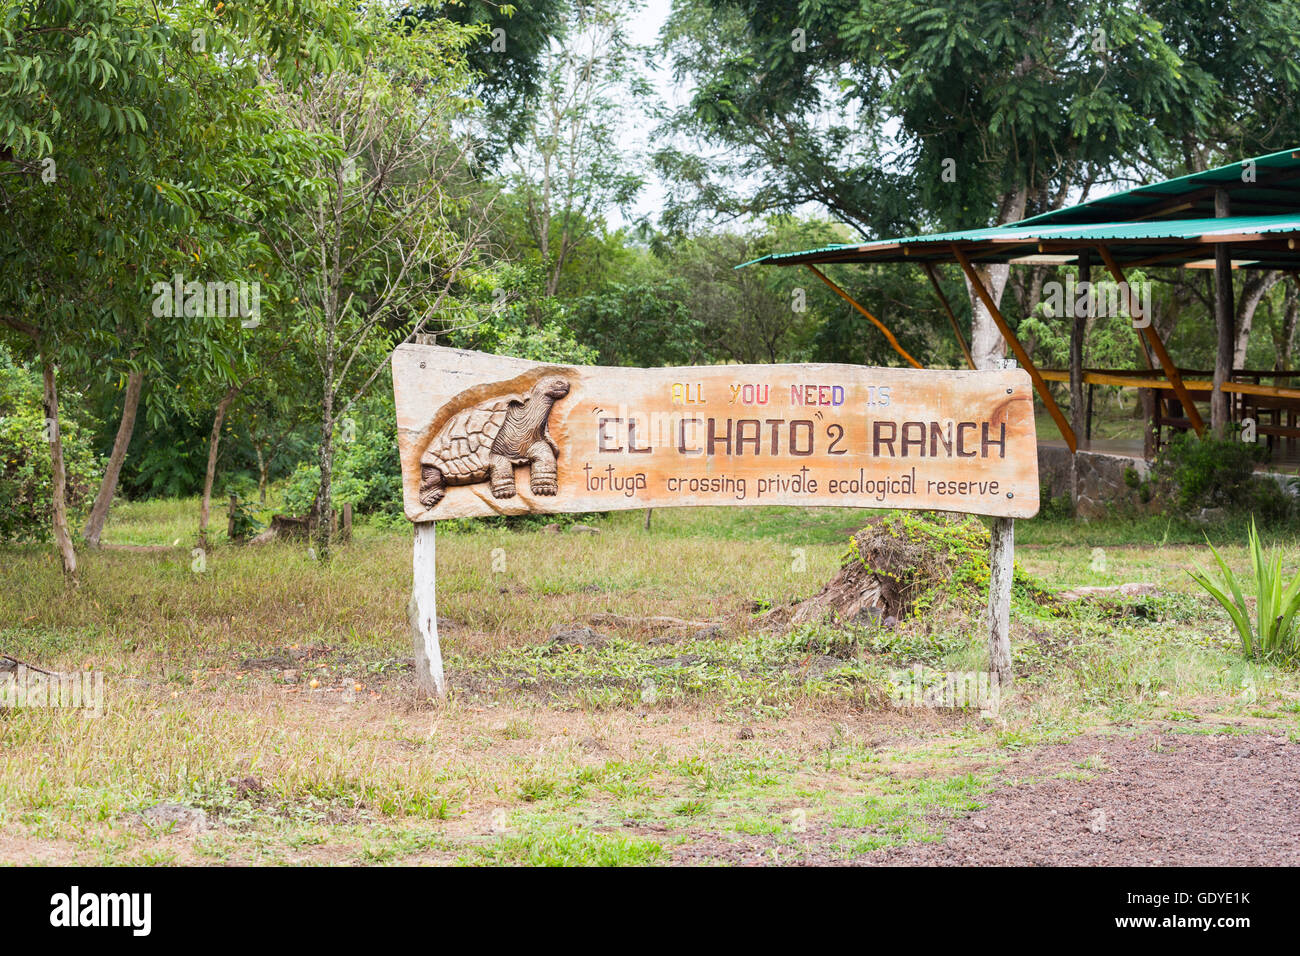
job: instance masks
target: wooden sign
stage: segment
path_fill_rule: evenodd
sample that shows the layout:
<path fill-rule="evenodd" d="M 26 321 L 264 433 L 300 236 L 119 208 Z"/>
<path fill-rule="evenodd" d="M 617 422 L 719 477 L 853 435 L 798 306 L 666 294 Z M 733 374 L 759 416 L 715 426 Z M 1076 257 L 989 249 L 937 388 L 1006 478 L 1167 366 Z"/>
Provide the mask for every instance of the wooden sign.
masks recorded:
<path fill-rule="evenodd" d="M 938 510 L 1007 517 L 1032 517 L 1040 507 L 1032 383 L 1024 370 L 938 371 L 823 364 L 714 366 L 648 369 L 549 364 L 434 346 L 404 345 L 394 350 L 393 373 L 406 514 L 414 522 L 498 514 L 553 513 L 702 505 L 739 506 L 786 505 Z"/>

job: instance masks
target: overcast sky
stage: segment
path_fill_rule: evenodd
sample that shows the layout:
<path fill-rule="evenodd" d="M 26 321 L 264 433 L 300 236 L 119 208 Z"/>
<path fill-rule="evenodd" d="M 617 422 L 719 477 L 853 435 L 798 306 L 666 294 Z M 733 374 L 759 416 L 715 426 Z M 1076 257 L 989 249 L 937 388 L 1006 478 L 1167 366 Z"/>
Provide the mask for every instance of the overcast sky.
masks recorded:
<path fill-rule="evenodd" d="M 629 16 L 629 37 L 634 44 L 649 46 L 655 42 L 670 11 L 671 0 L 646 0 L 645 6 Z M 629 211 L 631 222 L 647 215 L 656 223 L 666 195 L 663 183 L 647 168 L 647 184 L 640 194 L 633 208 Z M 660 68 L 649 72 L 648 76 L 655 88 L 661 101 L 671 108 L 681 105 L 689 95 L 689 91 L 674 85 L 666 64 L 661 64 Z M 648 134 L 652 131 L 652 120 L 643 114 L 627 118 L 627 129 L 632 133 L 631 144 L 634 150 L 646 154 L 649 148 Z M 629 224 L 614 208 L 608 212 L 608 221 L 611 228 Z"/>

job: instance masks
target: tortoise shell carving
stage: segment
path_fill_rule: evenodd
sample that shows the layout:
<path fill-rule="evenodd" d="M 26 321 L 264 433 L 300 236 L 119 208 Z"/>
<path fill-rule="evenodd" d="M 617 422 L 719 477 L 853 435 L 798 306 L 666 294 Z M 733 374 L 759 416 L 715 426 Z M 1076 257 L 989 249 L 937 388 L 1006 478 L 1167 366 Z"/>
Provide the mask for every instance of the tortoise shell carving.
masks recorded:
<path fill-rule="evenodd" d="M 530 466 L 530 489 L 534 495 L 554 495 L 558 492 L 557 469 L 558 448 L 547 432 L 550 412 L 555 402 L 568 394 L 570 386 L 566 379 L 552 375 L 539 381 L 527 395 L 509 394 L 492 398 L 456 412 L 433 437 L 421 459 L 420 502 L 431 509 L 444 497 L 446 487 L 489 481 L 493 497 L 500 499 L 513 497 L 516 493 L 514 466 Z"/>

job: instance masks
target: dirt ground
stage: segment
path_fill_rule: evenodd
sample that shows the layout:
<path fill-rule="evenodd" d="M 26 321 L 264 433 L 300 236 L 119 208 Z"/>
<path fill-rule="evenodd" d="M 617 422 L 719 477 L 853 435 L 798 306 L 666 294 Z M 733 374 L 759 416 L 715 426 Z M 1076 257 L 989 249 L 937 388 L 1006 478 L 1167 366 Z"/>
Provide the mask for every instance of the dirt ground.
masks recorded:
<path fill-rule="evenodd" d="M 959 817 L 937 816 L 931 822 L 946 830 L 942 841 L 890 847 L 847 860 L 821 846 L 821 837 L 810 829 L 796 854 L 770 845 L 703 840 L 673 849 L 672 864 L 698 863 L 908 866 L 1289 866 L 1300 864 L 1300 807 L 1294 797 L 1300 786 L 1300 746 L 1284 737 L 1261 734 L 1204 736 L 1179 733 L 1147 732 L 1134 737 L 1095 734 L 1012 758 L 1005 770 L 1018 781 L 995 790 L 984 799 L 985 808 Z"/>
<path fill-rule="evenodd" d="M 1292 866 L 1300 864 L 1300 807 L 1294 797 L 1300 789 L 1300 746 L 1280 736 L 1256 735 L 1204 736 L 1152 733 L 1130 738 L 1088 736 L 1028 758 L 1026 771 L 1041 772 L 1034 764 L 1088 765 L 1100 768 L 1090 780 L 1054 778 L 999 790 L 988 796 L 985 809 L 951 823 L 942 843 L 894 847 L 874 855 L 870 862 L 893 865 L 1145 865 Z"/>

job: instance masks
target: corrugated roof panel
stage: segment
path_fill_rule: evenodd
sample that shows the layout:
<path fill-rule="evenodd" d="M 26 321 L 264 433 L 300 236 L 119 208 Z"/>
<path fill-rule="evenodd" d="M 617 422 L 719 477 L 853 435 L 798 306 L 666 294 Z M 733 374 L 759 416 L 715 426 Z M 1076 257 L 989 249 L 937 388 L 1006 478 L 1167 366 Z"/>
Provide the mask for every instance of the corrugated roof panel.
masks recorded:
<path fill-rule="evenodd" d="M 1013 224 L 1017 226 L 1051 223 L 1075 223 L 1179 217 L 1198 218 L 1214 215 L 1214 190 L 1223 188 L 1229 191 L 1231 208 L 1238 213 L 1278 213 L 1286 211 L 1300 212 L 1300 146 L 1116 193 L 1073 206 L 1049 211 Z"/>
<path fill-rule="evenodd" d="M 998 254 L 996 245 L 1039 241 L 1078 242 L 1081 248 L 1091 243 L 1141 243 L 1144 247 L 1111 248 L 1121 262 L 1168 253 L 1175 258 L 1183 244 L 1212 241 L 1216 235 L 1266 235 L 1300 231 L 1300 151 L 1298 147 L 1118 193 L 1064 209 L 1055 210 L 1005 226 L 931 234 L 767 255 L 736 267 L 765 263 L 791 265 L 819 262 L 878 262 L 947 259 L 934 246 L 955 243 L 986 243 L 976 257 L 981 261 L 1006 261 L 1013 256 Z M 1300 267 L 1300 249 L 1269 249 L 1259 257 L 1261 267 Z M 1214 194 L 1217 189 L 1227 189 L 1232 217 L 1214 218 Z M 1150 245 L 1161 239 L 1169 239 L 1169 247 Z"/>
<path fill-rule="evenodd" d="M 767 255 L 741 265 L 768 263 L 784 265 L 824 262 L 888 262 L 909 261 L 911 250 L 929 253 L 936 246 L 982 244 L 996 262 L 1025 254 L 1008 250 L 1005 255 L 997 254 L 996 246 L 1005 245 L 1010 247 L 1043 242 L 1076 242 L 1080 249 L 1103 243 L 1149 243 L 1167 239 L 1175 247 L 1213 242 L 1217 236 L 1258 236 L 1300 233 L 1300 214 L 1267 216 L 1243 216 L 1134 222 L 1114 222 L 1083 224 L 1014 225 L 898 238 L 858 244 L 846 244 L 809 250 Z M 1295 251 L 1295 259 L 1300 263 L 1300 251 Z M 945 250 L 935 250 L 948 259 Z M 1283 254 L 1282 260 L 1289 261 L 1291 257 Z"/>

